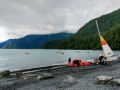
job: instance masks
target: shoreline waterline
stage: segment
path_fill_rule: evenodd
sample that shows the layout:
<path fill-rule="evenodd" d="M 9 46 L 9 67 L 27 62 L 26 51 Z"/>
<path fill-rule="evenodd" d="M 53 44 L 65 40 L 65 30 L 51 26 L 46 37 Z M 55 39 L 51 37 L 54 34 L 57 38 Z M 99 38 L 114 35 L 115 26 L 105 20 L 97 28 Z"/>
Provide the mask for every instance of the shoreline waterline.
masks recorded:
<path fill-rule="evenodd" d="M 9 73 L 13 74 L 11 73 L 23 72 L 27 72 L 25 73 L 30 72 L 35 72 L 49 69 L 52 69 L 64 67 L 68 67 L 67 64 L 63 64 L 65 65 L 57 65 L 47 66 L 34 68 L 24 69 L 12 71 Z"/>
<path fill-rule="evenodd" d="M 64 64 L 67 62 L 69 57 L 71 57 L 72 61 L 75 57 L 76 58 L 83 61 L 86 60 L 90 60 L 94 58 L 98 58 L 101 52 L 102 53 L 104 52 L 100 50 L 94 50 L 96 51 L 90 50 L 53 50 L 37 49 L 6 49 L 8 50 L 4 49 L 0 49 L 0 71 L 6 70 L 10 70 L 13 71 L 26 69 L 33 68 L 43 67 L 55 65 Z M 120 55 L 120 51 L 114 51 L 115 54 Z M 25 54 L 27 52 L 30 54 Z"/>

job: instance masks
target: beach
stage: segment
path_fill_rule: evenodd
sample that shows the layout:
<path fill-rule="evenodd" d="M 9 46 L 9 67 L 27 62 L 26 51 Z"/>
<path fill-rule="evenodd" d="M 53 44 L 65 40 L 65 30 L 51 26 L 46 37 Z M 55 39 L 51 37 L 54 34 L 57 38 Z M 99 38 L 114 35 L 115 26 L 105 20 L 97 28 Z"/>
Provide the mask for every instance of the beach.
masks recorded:
<path fill-rule="evenodd" d="M 54 77 L 55 78 L 42 79 L 38 80 L 37 78 L 31 78 L 24 80 L 26 79 L 20 78 L 16 78 L 15 75 L 16 72 L 11 72 L 11 73 L 10 77 L 2 78 L 0 78 L 0 90 L 120 90 L 119 86 L 104 85 L 98 84 L 97 84 L 95 80 L 97 76 L 103 75 L 108 76 L 115 77 L 113 78 L 120 79 L 120 62 L 118 61 L 113 61 L 115 62 L 110 62 L 110 64 L 108 65 L 94 65 L 88 66 L 70 67 L 66 66 L 56 67 L 39 68 L 28 70 L 23 70 L 23 73 L 26 74 L 35 74 L 40 75 L 42 73 L 49 73 L 53 75 Z M 73 76 L 76 81 L 75 83 L 69 83 L 63 82 L 67 75 Z"/>

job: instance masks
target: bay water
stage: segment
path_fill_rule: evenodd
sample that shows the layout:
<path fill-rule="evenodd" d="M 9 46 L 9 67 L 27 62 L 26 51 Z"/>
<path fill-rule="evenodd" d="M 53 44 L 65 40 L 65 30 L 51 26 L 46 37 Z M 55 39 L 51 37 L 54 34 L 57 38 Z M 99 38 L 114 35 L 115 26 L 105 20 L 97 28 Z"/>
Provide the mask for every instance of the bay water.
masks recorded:
<path fill-rule="evenodd" d="M 54 65 L 63 64 L 67 63 L 69 57 L 71 57 L 72 61 L 74 58 L 79 59 L 84 61 L 86 60 L 90 60 L 96 58 L 97 58 L 101 55 L 105 55 L 104 54 L 102 50 L 63 50 L 55 49 L 57 50 L 49 49 L 0 49 L 0 71 L 6 70 L 10 70 L 12 71 L 24 69 L 34 68 L 48 66 Z M 115 51 L 113 52 L 117 55 L 120 55 L 120 51 Z"/>

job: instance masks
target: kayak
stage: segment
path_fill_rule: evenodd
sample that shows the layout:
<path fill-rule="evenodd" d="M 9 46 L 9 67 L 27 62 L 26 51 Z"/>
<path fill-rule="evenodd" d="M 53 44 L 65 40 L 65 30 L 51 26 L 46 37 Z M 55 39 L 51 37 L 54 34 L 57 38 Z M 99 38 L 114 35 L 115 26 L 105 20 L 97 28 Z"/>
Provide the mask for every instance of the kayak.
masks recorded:
<path fill-rule="evenodd" d="M 90 62 L 86 61 L 83 62 L 82 60 L 73 60 L 73 61 L 69 63 L 68 61 L 67 66 L 71 66 L 75 67 L 80 66 L 90 66 Z"/>

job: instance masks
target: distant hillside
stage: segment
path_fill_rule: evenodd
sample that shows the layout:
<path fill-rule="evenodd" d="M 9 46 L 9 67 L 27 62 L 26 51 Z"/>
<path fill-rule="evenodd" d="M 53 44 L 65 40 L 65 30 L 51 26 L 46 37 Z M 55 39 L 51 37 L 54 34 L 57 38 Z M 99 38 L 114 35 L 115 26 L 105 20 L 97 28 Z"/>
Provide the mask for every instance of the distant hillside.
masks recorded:
<path fill-rule="evenodd" d="M 58 49 L 58 44 L 62 41 L 60 40 L 53 40 L 46 42 L 42 47 L 42 49 Z"/>
<path fill-rule="evenodd" d="M 50 41 L 46 43 L 44 43 L 46 44 L 42 47 L 46 49 L 48 48 L 52 48 L 53 50 L 53 48 L 57 49 L 55 48 L 62 49 L 101 49 L 101 46 L 98 33 L 95 21 L 96 19 L 98 22 L 99 27 L 101 34 L 102 35 L 103 35 L 106 40 L 111 47 L 111 48 L 116 50 L 120 50 L 120 38 L 119 40 L 120 34 L 120 9 L 117 10 L 113 12 L 99 17 L 92 20 L 91 20 L 82 27 L 73 35 L 72 36 L 65 39 L 61 40 L 58 42 L 57 40 L 53 41 Z"/>
<path fill-rule="evenodd" d="M 39 35 L 28 35 L 22 38 L 20 38 L 12 42 L 8 43 L 1 48 L 8 49 L 34 49 L 41 48 L 45 42 L 46 43 L 48 41 L 53 40 L 66 38 L 72 35 L 72 33 L 67 33 L 63 32 L 61 33 L 53 34 Z"/>
<path fill-rule="evenodd" d="M 5 45 L 16 40 L 17 39 L 10 39 L 6 41 L 0 43 L 0 48 L 1 48 Z"/>
<path fill-rule="evenodd" d="M 96 27 L 95 20 L 97 20 L 99 25 L 100 32 L 103 32 L 108 30 L 118 24 L 120 24 L 120 9 L 117 10 L 111 13 L 104 15 L 103 15 L 100 17 L 96 18 L 92 20 L 91 20 L 78 30 L 76 34 L 74 34 L 74 37 L 84 37 L 92 35 L 96 33 L 98 33 Z"/>

